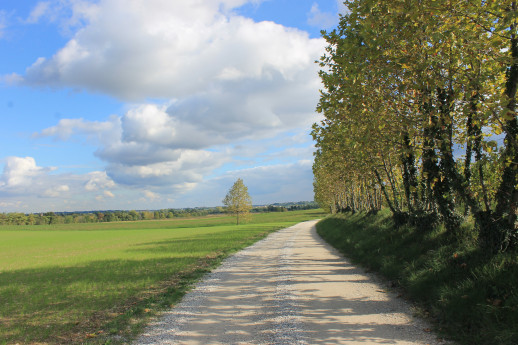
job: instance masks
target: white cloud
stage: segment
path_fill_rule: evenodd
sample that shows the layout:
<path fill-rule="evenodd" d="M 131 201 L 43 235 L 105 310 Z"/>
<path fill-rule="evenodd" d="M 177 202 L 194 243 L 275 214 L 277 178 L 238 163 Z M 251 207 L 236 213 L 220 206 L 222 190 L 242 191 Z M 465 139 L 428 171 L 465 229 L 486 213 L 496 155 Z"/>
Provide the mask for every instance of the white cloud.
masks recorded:
<path fill-rule="evenodd" d="M 322 12 L 319 7 L 317 3 L 313 3 L 310 11 L 308 14 L 308 24 L 323 29 L 327 29 L 332 27 L 336 25 L 338 21 L 338 17 L 334 13 L 326 12 Z"/>
<path fill-rule="evenodd" d="M 48 197 L 55 198 L 62 196 L 62 194 L 68 192 L 70 189 L 68 185 L 58 185 L 57 187 L 51 188 L 46 189 L 42 194 L 42 196 Z"/>
<path fill-rule="evenodd" d="M 103 122 L 91 122 L 81 119 L 61 119 L 57 125 L 43 130 L 41 133 L 35 133 L 33 137 L 55 137 L 64 140 L 68 140 L 76 134 L 81 134 L 86 135 L 89 137 L 99 137 L 107 132 L 111 132 L 116 125 L 117 119 L 112 117 L 109 121 Z"/>
<path fill-rule="evenodd" d="M 149 185 L 158 186 L 170 185 L 172 189 L 187 183 L 197 183 L 214 170 L 230 160 L 236 150 L 228 150 L 225 145 L 244 139 L 253 141 L 274 136 L 283 130 L 289 129 L 290 115 L 287 111 L 277 118 L 282 124 L 262 124 L 254 118 L 248 119 L 248 123 L 243 119 L 241 123 L 229 119 L 218 126 L 212 118 L 182 113 L 182 105 L 168 107 L 149 104 L 136 106 L 120 117 L 112 116 L 107 122 L 89 122 L 81 119 L 75 120 L 63 119 L 55 126 L 44 130 L 35 136 L 41 137 L 50 136 L 64 140 L 82 135 L 95 137 L 98 148 L 95 154 L 107 163 L 106 171 L 109 177 L 117 183 L 144 187 Z M 292 154 L 306 153 L 311 156 L 311 150 L 306 148 L 291 149 Z M 258 155 L 268 149 L 257 142 L 255 151 Z M 287 141 L 283 140 L 268 145 L 286 145 Z M 280 154 L 273 154 L 270 159 L 279 158 Z M 295 124 L 302 125 L 294 119 Z M 230 124 L 225 128 L 226 122 Z M 302 140 L 298 138 L 289 140 Z"/>
<path fill-rule="evenodd" d="M 318 100 L 319 81 L 315 61 L 321 54 L 324 44 L 323 40 L 309 39 L 306 33 L 269 22 L 256 23 L 249 19 L 232 14 L 231 9 L 241 5 L 247 1 L 217 1 L 177 2 L 154 0 L 142 1 L 103 0 L 99 2 L 93 11 L 72 7 L 73 14 L 77 11 L 89 21 L 62 49 L 49 59 L 41 58 L 28 68 L 25 76 L 10 75 L 3 78 L 12 82 L 20 81 L 32 85 L 74 86 L 107 93 L 128 99 L 167 98 L 172 100 L 159 105 L 143 104 L 135 107 L 119 118 L 113 118 L 104 123 L 88 123 L 80 119 L 64 119 L 56 126 L 43 130 L 38 136 L 52 136 L 67 140 L 77 133 L 87 134 L 91 138 L 97 136 L 103 143 L 95 154 L 105 161 L 127 165 L 144 165 L 175 161 L 181 156 L 181 149 L 202 149 L 245 138 L 252 139 L 275 135 L 285 130 L 308 126 L 316 120 L 314 109 Z"/>
<path fill-rule="evenodd" d="M 36 165 L 34 158 L 30 157 L 7 157 L 2 176 L 0 179 L 0 188 L 12 190 L 20 188 L 22 189 L 30 186 L 34 179 L 46 173 L 51 170 L 55 170 L 52 168 L 43 168 Z"/>
<path fill-rule="evenodd" d="M 99 129 L 96 139 L 99 146 L 95 154 L 107 163 L 105 172 L 96 172 L 88 174 L 84 187 L 86 191 L 96 191 L 110 189 L 115 186 L 137 190 L 148 190 L 161 195 L 172 194 L 178 202 L 184 200 L 180 195 L 197 190 L 199 186 L 206 186 L 214 181 L 215 171 L 219 174 L 225 170 L 275 163 L 279 166 L 290 166 L 279 162 L 294 162 L 303 159 L 311 159 L 314 149 L 306 128 L 278 135 L 272 138 L 268 136 L 263 137 L 249 130 L 237 135 L 232 131 L 214 138 L 210 134 L 210 128 L 201 123 L 191 125 L 193 129 L 189 134 L 182 122 L 165 111 L 166 107 L 148 104 L 134 107 L 121 117 L 111 117 L 107 122 L 69 121 L 61 120 L 57 126 L 41 132 L 59 138 L 68 138 L 73 132 L 73 136 L 88 135 Z M 306 189 L 311 189 L 311 180 L 306 179 L 307 184 Z M 184 139 L 178 141 L 177 133 L 182 134 Z M 278 177 L 272 184 L 277 186 Z M 266 180 L 263 188 L 267 189 Z M 246 138 L 249 133 L 252 139 Z M 302 189 L 297 185 L 296 190 Z"/>
<path fill-rule="evenodd" d="M 139 187 L 168 185 L 179 190 L 190 188 L 230 159 L 225 150 L 213 150 L 240 140 L 258 140 L 278 135 L 286 131 L 309 127 L 317 118 L 314 110 L 318 100 L 319 81 L 317 60 L 323 51 L 325 43 L 320 39 L 310 39 L 307 33 L 269 22 L 257 22 L 234 14 L 233 9 L 244 4 L 247 0 L 202 0 L 198 1 L 134 0 L 100 0 L 92 11 L 81 8 L 78 15 L 87 20 L 83 28 L 76 33 L 65 46 L 52 57 L 39 59 L 20 78 L 28 85 L 71 86 L 106 93 L 128 100 L 164 99 L 154 104 L 145 102 L 131 106 L 125 114 L 112 117 L 104 122 L 89 122 L 82 119 L 63 119 L 55 126 L 42 131 L 35 137 L 54 137 L 64 141 L 84 134 L 98 145 L 95 155 L 107 163 L 106 172 L 115 183 Z"/>
<path fill-rule="evenodd" d="M 50 2 L 46 1 L 42 1 L 42 2 L 37 3 L 29 15 L 29 16 L 25 21 L 26 23 L 33 24 L 39 22 L 42 17 L 48 15 L 51 9 L 51 5 Z"/>
<path fill-rule="evenodd" d="M 162 197 L 156 193 L 153 192 L 148 190 L 145 190 L 144 193 L 145 198 L 150 200 L 154 200 L 159 199 Z"/>
<path fill-rule="evenodd" d="M 123 141 L 130 142 L 135 141 L 163 145 L 173 144 L 175 136 L 178 134 L 176 129 L 177 123 L 173 117 L 171 117 L 162 109 L 155 105 L 150 104 L 146 104 L 130 110 L 122 119 Z"/>
<path fill-rule="evenodd" d="M 181 98 L 201 94 L 213 87 L 218 88 L 223 92 L 230 86 L 225 81 L 245 78 L 260 81 L 268 81 L 272 71 L 280 76 L 276 82 L 290 85 L 303 75 L 307 82 L 317 78 L 314 61 L 321 55 L 324 44 L 321 40 L 309 39 L 307 33 L 287 28 L 272 22 L 256 22 L 229 12 L 221 12 L 222 8 L 233 8 L 247 1 L 226 1 L 104 0 L 97 3 L 95 11 L 80 10 L 75 7 L 71 8 L 73 14 L 88 12 L 86 25 L 59 51 L 51 58 L 38 60 L 28 69 L 23 77 L 26 84 L 33 85 L 75 86 L 114 95 L 125 99 L 166 98 Z"/>
<path fill-rule="evenodd" d="M 96 191 L 111 188 L 115 186 L 114 181 L 109 178 L 105 171 L 96 171 L 88 173 L 85 177 L 87 182 L 84 185 L 84 190 L 89 191 Z"/>
<path fill-rule="evenodd" d="M 64 33 L 72 36 L 74 29 L 79 28 L 87 23 L 98 14 L 99 7 L 94 3 L 88 0 L 61 0 L 59 1 L 40 1 L 35 5 L 27 18 L 21 22 L 28 24 L 36 24 L 45 21 L 53 23 L 58 23 Z"/>
<path fill-rule="evenodd" d="M 318 101 L 320 84 L 317 61 L 323 52 L 326 43 L 321 39 L 310 39 L 307 33 L 270 22 L 257 22 L 237 15 L 232 11 L 250 0 L 208 0 L 186 1 L 154 0 L 100 0 L 94 3 L 77 0 L 38 3 L 28 19 L 34 22 L 45 20 L 60 22 L 63 28 L 72 30 L 68 43 L 52 56 L 39 58 L 21 75 L 14 74 L 3 76 L 6 81 L 34 86 L 74 88 L 108 94 L 133 103 L 124 114 L 113 115 L 104 121 L 89 121 L 82 119 L 62 119 L 54 126 L 35 134 L 35 138 L 50 137 L 65 141 L 87 138 L 96 148 L 95 155 L 106 164 L 105 170 L 83 175 L 59 176 L 64 182 L 58 183 L 44 170 L 42 181 L 47 180 L 52 184 L 43 189 L 38 187 L 40 195 L 56 193 L 58 185 L 67 185 L 71 190 L 59 192 L 73 194 L 79 190 L 101 201 L 124 198 L 122 189 L 137 200 L 146 191 L 161 196 L 168 195 L 181 203 L 180 194 L 189 191 L 203 198 L 196 190 L 214 181 L 214 171 L 220 173 L 224 164 L 231 170 L 241 163 L 245 166 L 271 161 L 282 162 L 287 154 L 289 163 L 311 156 L 311 148 L 294 146 L 282 152 L 271 153 L 271 147 L 260 147 L 264 140 L 307 131 L 310 125 L 318 120 L 314 110 Z M 256 152 L 258 156 L 248 155 L 246 162 L 234 156 L 240 152 L 230 147 L 237 142 L 246 143 L 242 152 Z M 273 176 L 281 177 L 281 167 L 291 171 L 293 165 L 279 164 L 277 170 L 270 168 Z M 313 20 L 321 13 L 316 5 Z M 147 198 L 157 203 L 166 198 Z"/>
<path fill-rule="evenodd" d="M 105 190 L 103 193 L 103 194 L 105 197 L 114 198 L 115 196 L 111 191 Z"/>
<path fill-rule="evenodd" d="M 115 184 L 105 172 L 98 171 L 80 175 L 54 173 L 52 168 L 39 167 L 31 158 L 13 157 L 9 159 L 9 167 L 5 168 L 0 187 L 0 211 L 5 212 L 22 210 L 26 212 L 94 210 L 107 209 L 155 209 L 173 207 L 213 206 L 221 205 L 221 200 L 235 180 L 239 177 L 244 179 L 256 205 L 272 202 L 307 200 L 312 199 L 311 183 L 313 178 L 310 159 L 288 164 L 278 164 L 237 170 L 230 168 L 221 176 L 214 175 L 209 176 L 213 166 L 209 160 L 207 168 L 202 167 L 209 157 L 199 157 L 198 151 L 193 151 L 191 157 L 186 157 L 181 161 L 184 166 L 177 169 L 168 164 L 138 167 L 122 176 L 132 185 L 127 186 Z M 21 183 L 16 181 L 8 187 L 5 182 L 10 174 L 5 171 L 16 171 L 30 177 Z M 25 161 L 16 168 L 12 165 L 12 161 Z"/>
<path fill-rule="evenodd" d="M 209 151 L 205 149 L 214 142 L 211 138 L 197 140 L 197 136 L 204 133 L 186 130 L 189 126 L 180 126 L 176 129 L 173 118 L 154 105 L 137 106 L 121 118 L 111 117 L 107 122 L 91 122 L 80 120 L 61 120 L 57 126 L 46 129 L 35 136 L 41 137 L 50 136 L 65 140 L 73 135 L 77 137 L 82 135 L 91 136 L 95 133 L 95 142 L 99 147 L 95 154 L 107 163 L 106 172 L 92 172 L 84 188 L 89 191 L 110 188 L 116 183 L 138 187 L 171 185 L 171 188 L 182 188 L 187 183 L 195 183 L 202 180 L 203 176 L 222 164 L 228 159 L 218 152 Z M 189 146 L 197 146 L 196 150 L 190 149 Z M 177 129 L 181 134 L 174 136 Z"/>
<path fill-rule="evenodd" d="M 138 198 L 139 191 L 123 190 L 110 179 L 104 171 L 95 171 L 84 174 L 70 174 L 58 173 L 56 168 L 38 166 L 34 158 L 30 157 L 6 157 L 3 172 L 0 176 L 0 212 L 22 211 L 27 212 L 95 210 L 106 208 L 125 208 Z M 99 203 L 106 198 L 111 199 L 112 205 Z M 115 199 L 115 194 L 122 197 Z"/>
<path fill-rule="evenodd" d="M 108 175 L 120 184 L 143 187 L 148 186 L 160 186 L 164 188 L 176 188 L 182 189 L 185 184 L 197 183 L 202 181 L 204 176 L 209 174 L 216 168 L 222 165 L 225 161 L 225 157 L 218 153 L 207 151 L 203 151 L 183 150 L 177 160 L 141 165 L 127 165 L 115 162 L 108 164 L 107 169 Z"/>

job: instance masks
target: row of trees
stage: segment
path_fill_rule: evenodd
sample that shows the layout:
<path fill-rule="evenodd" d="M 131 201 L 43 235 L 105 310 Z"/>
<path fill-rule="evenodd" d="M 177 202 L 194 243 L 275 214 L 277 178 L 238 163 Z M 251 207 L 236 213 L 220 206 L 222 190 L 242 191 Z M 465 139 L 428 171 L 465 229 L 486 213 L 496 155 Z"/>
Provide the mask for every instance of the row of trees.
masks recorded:
<path fill-rule="evenodd" d="M 212 208 L 199 208 L 177 209 L 167 209 L 151 211 L 106 211 L 66 213 L 54 212 L 50 212 L 34 214 L 14 213 L 0 213 L 0 225 L 40 225 L 59 224 L 82 223 L 112 222 L 117 221 L 127 221 L 150 220 L 169 219 L 177 217 L 186 217 L 203 216 L 213 214 L 220 214 L 224 212 L 223 207 L 216 207 Z"/>
<path fill-rule="evenodd" d="M 153 220 L 170 219 L 180 217 L 193 217 L 222 214 L 226 212 L 225 208 L 221 207 L 204 207 L 200 208 L 166 209 L 151 211 L 107 211 L 85 212 L 50 212 L 33 214 L 17 213 L 0 213 L 0 225 L 42 225 L 59 224 L 88 223 L 126 221 Z M 300 202 L 298 203 L 288 203 L 254 207 L 250 210 L 252 213 L 275 212 L 281 212 L 299 210 L 314 209 L 320 206 L 313 202 Z"/>
<path fill-rule="evenodd" d="M 382 202 L 390 208 L 398 225 L 409 222 L 424 228 L 442 221 L 448 232 L 455 234 L 464 215 L 471 214 L 478 230 L 481 243 L 492 251 L 502 251 L 517 244 L 516 215 L 518 199 L 517 182 L 518 156 L 516 102 L 518 67 L 517 3 L 509 0 L 468 0 L 462 1 L 440 0 L 395 0 L 391 1 L 351 0 L 345 2 L 349 11 L 342 17 L 336 30 L 322 33 L 328 44 L 326 53 L 321 59 L 323 89 L 317 110 L 326 117 L 322 122 L 314 125 L 312 133 L 317 147 L 313 169 L 315 178 L 315 200 L 331 210 L 379 210 Z"/>

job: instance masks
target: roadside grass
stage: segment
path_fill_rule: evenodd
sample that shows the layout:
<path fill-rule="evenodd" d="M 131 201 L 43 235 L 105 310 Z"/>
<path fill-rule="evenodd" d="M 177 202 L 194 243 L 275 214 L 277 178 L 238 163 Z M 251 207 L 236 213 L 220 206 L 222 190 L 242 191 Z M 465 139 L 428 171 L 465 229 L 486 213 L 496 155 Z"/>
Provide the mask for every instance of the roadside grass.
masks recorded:
<path fill-rule="evenodd" d="M 372 271 L 379 272 L 395 286 L 400 287 L 406 297 L 415 302 L 421 315 L 431 319 L 439 333 L 462 344 L 500 344 L 505 345 L 518 344 L 518 252 L 508 252 L 489 257 L 476 244 L 478 240 L 472 224 L 468 219 L 455 236 L 447 234 L 443 227 L 438 227 L 429 232 L 425 232 L 410 226 L 395 228 L 389 212 L 384 211 L 375 215 L 355 214 L 337 215 L 329 216 L 317 224 L 317 231 L 323 238 L 347 256 L 351 261 Z"/>
<path fill-rule="evenodd" d="M 256 214 L 248 224 L 235 226 L 233 217 L 204 217 L 195 219 L 85 224 L 68 224 L 49 226 L 0 227 L 0 344 L 29 343 L 69 344 L 76 343 L 113 344 L 126 342 L 141 331 L 150 317 L 175 304 L 198 278 L 216 266 L 228 255 L 255 242 L 273 231 L 289 226 L 301 221 L 322 217 L 322 212 L 317 210 Z"/>

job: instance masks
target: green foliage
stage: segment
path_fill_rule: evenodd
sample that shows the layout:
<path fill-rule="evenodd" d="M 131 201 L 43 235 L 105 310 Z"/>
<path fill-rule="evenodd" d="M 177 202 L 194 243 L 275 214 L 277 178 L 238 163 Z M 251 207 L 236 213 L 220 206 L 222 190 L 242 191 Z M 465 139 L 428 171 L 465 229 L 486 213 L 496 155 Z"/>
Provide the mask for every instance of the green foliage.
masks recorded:
<path fill-rule="evenodd" d="M 244 185 L 243 181 L 240 177 L 233 185 L 225 197 L 223 203 L 226 207 L 226 211 L 236 216 L 236 224 L 239 225 L 240 218 L 247 218 L 252 208 L 252 200 L 248 192 L 248 188 Z"/>
<path fill-rule="evenodd" d="M 31 214 L 15 213 L 0 213 L 0 225 L 45 225 L 95 223 L 132 221 L 141 220 L 160 220 L 176 218 L 184 218 L 223 214 L 225 210 L 221 207 L 198 207 L 194 208 L 170 209 L 165 209 L 150 211 L 137 211 L 133 210 L 129 211 L 112 211 L 108 210 L 104 211 L 88 212 L 56 212 Z M 253 208 L 251 212 L 271 212 L 318 209 L 319 205 L 315 202 L 310 202 L 303 201 L 299 202 L 278 203 L 264 207 Z"/>
<path fill-rule="evenodd" d="M 317 224 L 317 230 L 320 235 L 354 262 L 374 271 L 379 272 L 396 286 L 400 287 L 406 296 L 421 306 L 434 322 L 438 331 L 463 344 L 495 344 L 510 345 L 518 343 L 518 254 L 510 252 L 498 254 L 489 258 L 476 244 L 476 232 L 473 227 L 473 223 L 463 223 L 456 239 L 452 238 L 443 226 L 438 226 L 427 232 L 411 226 L 395 227 L 389 213 L 385 211 L 375 215 L 358 214 L 329 216 Z"/>
<path fill-rule="evenodd" d="M 321 210 L 258 214 L 249 224 L 239 226 L 237 231 L 232 217 L 226 216 L 155 221 L 44 225 L 36 227 L 0 226 L 0 344 L 29 343 L 79 343 L 90 342 L 97 343 L 114 342 L 113 335 L 122 336 L 122 342 L 127 342 L 142 326 L 149 317 L 177 302 L 198 278 L 231 253 L 248 245 L 276 230 L 306 220 L 323 217 Z"/>
<path fill-rule="evenodd" d="M 0 213 L 0 225 L 36 225 L 69 224 L 111 222 L 126 221 L 151 220 L 170 219 L 176 217 L 196 217 L 215 214 L 220 214 L 224 211 L 216 207 L 200 207 L 196 208 L 172 209 L 166 209 L 150 211 L 137 211 L 133 210 L 127 211 L 111 211 L 79 212 L 52 212 L 31 214 L 15 213 Z"/>
<path fill-rule="evenodd" d="M 336 29 L 322 34 L 328 45 L 320 61 L 323 88 L 317 109 L 325 119 L 314 126 L 312 132 L 317 148 L 313 167 L 315 198 L 323 207 L 333 212 L 348 210 L 379 211 L 381 196 L 399 223 L 420 223 L 432 217 L 441 222 L 453 237 L 458 230 L 464 215 L 471 213 L 479 233 L 479 244 L 489 252 L 495 253 L 518 247 L 518 231 L 516 227 L 518 208 L 518 159 L 516 103 L 518 84 L 518 5 L 512 0 L 493 1 L 399 0 L 384 2 L 369 0 L 350 0 L 345 2 L 349 10 L 341 19 Z M 459 159 L 458 149 L 464 150 L 464 160 Z"/>

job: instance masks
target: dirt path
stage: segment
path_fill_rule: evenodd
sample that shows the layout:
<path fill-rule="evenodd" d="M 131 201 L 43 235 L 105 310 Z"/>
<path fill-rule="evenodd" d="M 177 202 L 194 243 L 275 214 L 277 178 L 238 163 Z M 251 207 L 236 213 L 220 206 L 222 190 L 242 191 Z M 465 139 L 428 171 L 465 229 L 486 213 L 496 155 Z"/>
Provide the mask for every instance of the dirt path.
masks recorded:
<path fill-rule="evenodd" d="M 135 344 L 445 344 L 427 331 L 428 326 L 421 321 L 413 319 L 408 305 L 384 290 L 374 277 L 351 265 L 317 235 L 314 227 L 315 221 L 301 223 L 280 231 L 227 259 L 222 266 L 210 274 L 177 306 L 149 327 Z"/>

